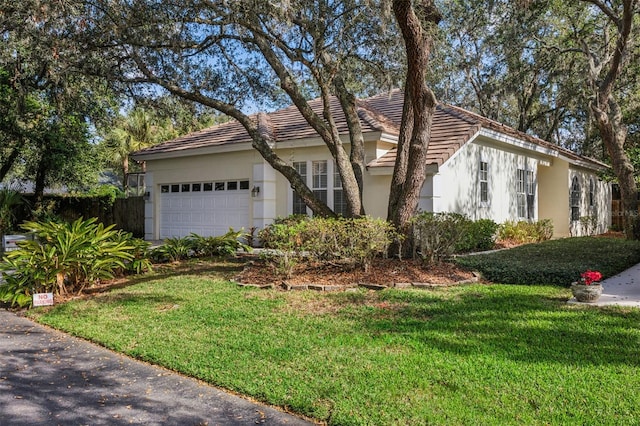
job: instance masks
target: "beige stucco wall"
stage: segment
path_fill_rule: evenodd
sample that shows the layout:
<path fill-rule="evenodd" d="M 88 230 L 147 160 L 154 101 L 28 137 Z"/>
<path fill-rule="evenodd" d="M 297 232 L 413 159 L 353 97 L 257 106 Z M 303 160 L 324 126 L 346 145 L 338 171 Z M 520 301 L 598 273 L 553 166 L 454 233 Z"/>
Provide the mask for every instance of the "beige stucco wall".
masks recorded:
<path fill-rule="evenodd" d="M 517 169 L 534 171 L 534 182 L 537 182 L 538 160 L 544 160 L 543 156 L 532 157 L 523 151 L 506 146 L 498 146 L 479 138 L 465 145 L 441 167 L 437 175 L 428 180 L 422 192 L 421 208 L 427 210 L 431 198 L 434 212 L 455 212 L 464 214 L 473 219 L 490 218 L 499 223 L 509 220 L 518 220 L 516 194 Z M 481 161 L 488 163 L 488 202 L 480 202 L 479 168 Z M 537 219 L 539 192 L 536 184 L 535 188 L 534 211 Z"/>
<path fill-rule="evenodd" d="M 252 173 L 252 164 L 261 162 L 262 158 L 257 151 L 253 150 L 242 151 L 175 158 L 147 161 L 147 173 L 154 175 L 154 181 L 156 185 L 173 182 L 198 182 L 204 180 L 227 179 L 251 179 Z"/>
<path fill-rule="evenodd" d="M 544 196 L 540 197 L 539 204 L 539 214 L 541 219 L 551 219 L 554 227 L 554 237 L 565 237 L 570 235 L 569 228 L 569 186 L 567 183 L 567 178 L 569 171 L 569 163 L 559 158 L 554 158 L 549 167 L 539 167 L 538 172 L 538 184 L 540 191 Z"/>
<path fill-rule="evenodd" d="M 569 212 L 569 188 L 574 174 L 581 179 L 583 194 L 588 194 L 588 179 L 596 176 L 587 169 L 571 167 L 567 161 L 538 153 L 533 154 L 520 148 L 478 137 L 458 151 L 434 174 L 428 175 L 421 193 L 419 208 L 426 211 L 463 213 L 473 219 L 490 218 L 499 223 L 509 220 L 517 220 L 516 183 L 516 169 L 525 169 L 534 171 L 535 187 L 535 219 L 552 219 L 556 236 L 577 235 L 584 232 L 574 224 L 570 227 Z M 154 202 L 162 184 L 225 180 L 250 180 L 250 187 L 257 183 L 261 188 L 260 196 L 251 199 L 251 221 L 265 225 L 275 218 L 288 216 L 292 211 L 292 192 L 288 181 L 280 174 L 273 171 L 254 149 L 247 150 L 147 161 L 147 180 L 151 194 L 145 208 L 146 239 L 157 239 L 159 223 L 159 203 Z M 379 170 L 365 173 L 363 199 L 366 213 L 372 217 L 386 218 L 391 175 Z M 310 161 L 327 160 L 330 174 L 333 170 L 333 160 L 327 146 L 311 143 L 303 147 L 277 149 L 276 153 L 286 162 L 309 161 L 308 174 L 311 175 Z M 611 193 L 609 185 L 595 179 L 597 208 L 588 206 L 588 195 L 582 196 L 584 216 L 598 215 L 597 233 L 606 231 L 611 221 L 610 213 Z M 489 163 L 489 203 L 481 203 L 479 191 L 479 164 L 481 160 Z M 389 148 L 391 144 L 379 142 L 366 142 L 366 162 L 371 161 Z"/>
<path fill-rule="evenodd" d="M 375 175 L 365 172 L 364 181 L 363 201 L 366 214 L 373 217 L 386 218 L 388 197 L 391 179 L 390 175 L 382 176 Z M 329 174 L 333 173 L 334 167 L 334 160 L 326 146 L 312 146 L 308 147 L 277 149 L 276 153 L 283 159 L 291 164 L 300 161 L 307 161 L 309 179 L 311 176 L 310 163 L 314 161 L 327 161 Z M 277 217 L 286 217 L 292 213 L 292 191 L 289 183 L 283 175 L 277 173 L 277 205 L 276 209 Z M 365 146 L 365 163 L 375 159 L 379 152 L 389 149 L 390 144 L 367 142 Z M 349 152 L 350 147 L 347 143 L 345 150 Z"/>
<path fill-rule="evenodd" d="M 577 177 L 580 187 L 580 215 L 581 219 L 578 221 L 571 221 L 569 227 L 569 233 L 573 236 L 580 236 L 597 234 L 606 232 L 609 228 L 611 224 L 611 187 L 609 183 L 599 180 L 597 175 L 588 169 L 573 166 L 569 168 L 569 172 L 567 180 L 567 186 L 570 187 L 574 177 Z M 590 182 L 594 183 L 593 205 L 590 205 Z"/>

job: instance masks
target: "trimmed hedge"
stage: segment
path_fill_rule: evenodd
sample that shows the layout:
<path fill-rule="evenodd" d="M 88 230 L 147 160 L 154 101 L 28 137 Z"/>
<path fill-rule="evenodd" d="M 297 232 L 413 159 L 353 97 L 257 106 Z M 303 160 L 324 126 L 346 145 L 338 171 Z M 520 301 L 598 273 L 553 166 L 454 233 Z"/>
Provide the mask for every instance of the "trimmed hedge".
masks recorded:
<path fill-rule="evenodd" d="M 456 263 L 463 267 L 480 272 L 486 280 L 498 283 L 527 285 L 550 284 L 568 287 L 579 278 L 581 273 L 589 269 L 600 271 L 604 278 L 610 277 L 640 262 L 640 241 L 630 241 L 621 239 L 590 237 L 579 237 L 554 240 L 520 246 L 512 249 L 491 253 L 460 257 L 456 259 Z"/>
<path fill-rule="evenodd" d="M 475 221 L 470 220 L 467 216 L 456 213 L 442 213 L 422 212 L 412 219 L 415 254 L 419 256 L 426 265 L 440 262 L 448 258 L 455 253 L 461 253 L 490 250 L 494 248 L 498 226 L 492 219 L 482 219 Z"/>
<path fill-rule="evenodd" d="M 392 241 L 396 236 L 392 225 L 381 219 L 376 219 L 365 217 L 355 219 L 343 218 L 309 218 L 298 216 L 292 216 L 278 221 L 260 231 L 259 237 L 265 248 L 275 250 L 264 255 L 275 261 L 278 271 L 287 277 L 291 275 L 294 266 L 303 258 L 321 262 L 340 262 L 367 270 L 376 256 L 384 255 Z"/>

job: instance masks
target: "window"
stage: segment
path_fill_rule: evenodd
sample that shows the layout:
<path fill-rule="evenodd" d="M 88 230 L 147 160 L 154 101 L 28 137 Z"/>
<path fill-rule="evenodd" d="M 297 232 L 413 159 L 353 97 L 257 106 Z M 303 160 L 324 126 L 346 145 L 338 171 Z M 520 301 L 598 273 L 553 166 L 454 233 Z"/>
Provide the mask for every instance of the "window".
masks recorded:
<path fill-rule="evenodd" d="M 182 184 L 181 187 L 181 192 L 190 192 L 191 186 L 190 184 Z"/>
<path fill-rule="evenodd" d="M 319 161 L 307 161 L 293 162 L 292 165 L 317 198 L 321 201 L 325 203 L 337 214 L 345 216 L 348 211 L 341 178 L 335 165 L 325 160 Z M 291 210 L 292 214 L 308 214 L 308 209 L 302 200 L 295 191 L 292 191 L 292 206 Z"/>
<path fill-rule="evenodd" d="M 571 217 L 571 221 L 580 221 L 580 192 L 581 190 L 579 181 L 577 176 L 574 176 L 572 180 L 570 198 Z"/>
<path fill-rule="evenodd" d="M 343 216 L 347 216 L 347 205 L 342 186 L 341 178 L 337 167 L 338 166 L 334 167 L 333 180 L 333 209 L 335 213 Z"/>
<path fill-rule="evenodd" d="M 171 191 L 172 193 L 176 193 L 180 191 L 180 185 L 176 184 L 172 184 L 171 187 Z"/>
<path fill-rule="evenodd" d="M 534 211 L 535 199 L 535 189 L 534 172 L 531 170 L 526 170 L 526 187 L 527 209 L 527 218 L 532 219 L 535 217 Z"/>
<path fill-rule="evenodd" d="M 488 194 L 488 163 L 481 161 L 480 164 L 479 176 L 480 190 L 480 203 L 488 203 L 489 199 Z"/>
<path fill-rule="evenodd" d="M 200 192 L 201 190 L 201 184 L 199 183 L 196 183 L 192 184 L 192 191 L 195 192 Z"/>
<path fill-rule="evenodd" d="M 239 184 L 239 189 L 242 190 L 248 190 L 249 188 L 249 181 L 247 180 L 243 181 L 240 181 Z"/>
<path fill-rule="evenodd" d="M 307 214 L 306 206 L 301 197 L 294 191 L 293 194 L 293 207 L 292 214 Z M 304 182 L 307 182 L 307 162 L 294 162 L 293 166 L 301 177 Z"/>
<path fill-rule="evenodd" d="M 161 193 L 168 193 L 169 191 L 169 185 L 161 185 Z"/>
<path fill-rule="evenodd" d="M 213 190 L 213 184 L 209 182 L 203 184 L 203 191 L 204 191 L 208 192 Z"/>
<path fill-rule="evenodd" d="M 516 190 L 517 204 L 517 213 L 519 218 L 526 219 L 531 219 L 535 218 L 535 178 L 533 170 L 518 169 L 517 172 Z"/>
<path fill-rule="evenodd" d="M 519 218 L 527 218 L 526 197 L 526 171 L 522 169 L 517 169 L 517 180 L 516 184 L 517 188 L 516 190 L 517 196 L 517 214 Z"/>
<path fill-rule="evenodd" d="M 320 200 L 325 203 L 327 203 L 327 183 L 328 179 L 327 166 L 327 161 L 312 161 L 312 189 L 315 196 Z"/>
<path fill-rule="evenodd" d="M 223 182 L 215 182 L 215 191 L 224 191 L 225 189 L 225 183 Z"/>
<path fill-rule="evenodd" d="M 238 182 L 236 181 L 228 181 L 227 184 L 227 190 L 237 190 L 238 188 Z"/>
<path fill-rule="evenodd" d="M 595 184 L 593 178 L 591 178 L 589 184 L 589 205 L 590 207 L 594 207 L 595 203 Z"/>

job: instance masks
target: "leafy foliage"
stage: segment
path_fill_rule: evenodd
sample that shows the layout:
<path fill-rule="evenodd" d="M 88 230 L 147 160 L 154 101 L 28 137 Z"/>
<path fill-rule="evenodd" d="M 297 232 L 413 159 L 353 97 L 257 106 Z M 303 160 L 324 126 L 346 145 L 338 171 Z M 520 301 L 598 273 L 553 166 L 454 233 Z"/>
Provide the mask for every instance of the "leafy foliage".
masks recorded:
<path fill-rule="evenodd" d="M 550 239 L 553 235 L 553 222 L 549 219 L 544 219 L 539 221 L 533 222 L 520 221 L 516 222 L 512 221 L 508 221 L 500 225 L 498 229 L 498 238 L 501 240 L 511 241 L 520 244 L 545 241 Z"/>
<path fill-rule="evenodd" d="M 107 279 L 113 278 L 117 272 L 126 271 L 142 272 L 151 268 L 146 258 L 146 243 L 141 242 L 125 232 L 113 229 L 113 225 L 106 227 L 102 224 L 96 224 L 96 218 L 85 220 L 79 219 L 71 223 L 65 222 L 26 222 L 20 227 L 35 236 L 34 240 L 19 242 L 20 249 L 6 253 L 0 270 L 5 271 L 4 282 L 0 287 L 0 301 L 21 306 L 31 304 L 30 295 L 34 292 L 52 292 L 56 294 L 65 294 L 69 292 L 80 292 L 88 285 Z"/>
<path fill-rule="evenodd" d="M 367 217 L 355 219 L 339 218 L 311 218 L 295 216 L 280 220 L 260 231 L 259 236 L 265 248 L 275 250 L 265 254 L 276 262 L 278 270 L 289 277 L 294 266 L 304 257 L 312 261 L 331 262 L 340 261 L 347 267 L 360 267 L 367 270 L 369 266 L 375 257 L 386 252 L 395 235 L 394 228 L 386 221 Z"/>
<path fill-rule="evenodd" d="M 457 213 L 441 213 L 423 212 L 413 218 L 412 222 L 413 226 L 414 252 L 427 264 L 433 264 L 451 256 L 455 251 L 456 246 L 462 243 L 469 221 L 465 216 Z"/>
<path fill-rule="evenodd" d="M 249 246 L 240 241 L 246 234 L 242 231 L 235 231 L 231 228 L 227 233 L 221 236 L 211 236 L 205 237 L 192 233 L 189 238 L 191 246 L 195 256 L 200 257 L 229 256 L 235 255 L 238 250 L 242 250 L 246 252 L 252 251 Z"/>
<path fill-rule="evenodd" d="M 243 231 L 235 231 L 231 228 L 227 233 L 221 236 L 212 236 L 204 237 L 193 233 L 186 237 L 164 239 L 163 244 L 151 250 L 151 257 L 155 260 L 161 262 L 169 261 L 174 262 L 194 257 L 232 256 L 239 250 L 247 252 L 252 248 L 240 241 L 247 236 Z"/>
<path fill-rule="evenodd" d="M 161 245 L 151 250 L 151 256 L 154 261 L 159 262 L 174 262 L 186 259 L 190 256 L 191 250 L 191 241 L 188 237 L 181 238 L 166 238 Z"/>
<path fill-rule="evenodd" d="M 118 232 L 115 237 L 116 240 L 126 242 L 131 248 L 131 253 L 132 257 L 130 261 L 125 261 L 125 267 L 123 271 L 124 273 L 133 274 L 139 274 L 152 271 L 153 267 L 150 256 L 150 248 L 151 244 L 149 242 L 142 239 L 133 237 L 132 233 L 124 232 Z"/>
<path fill-rule="evenodd" d="M 274 250 L 274 252 L 263 252 L 262 256 L 274 261 L 278 272 L 289 278 L 293 269 L 302 257 L 304 246 L 304 233 L 307 227 L 307 224 L 310 219 L 306 216 L 300 215 L 296 215 L 283 219 L 278 219 L 271 225 L 259 231 L 258 236 L 265 248 Z"/>
<path fill-rule="evenodd" d="M 497 236 L 497 231 L 500 226 L 490 219 L 480 219 L 475 221 L 467 221 L 461 240 L 455 245 L 455 253 L 461 253 L 477 251 L 484 251 L 494 249 Z"/>
<path fill-rule="evenodd" d="M 0 189 L 0 236 L 7 233 L 8 231 L 12 230 L 15 225 L 16 217 L 15 209 L 24 203 L 24 200 L 22 196 L 19 192 L 9 189 Z"/>
<path fill-rule="evenodd" d="M 635 264 L 640 262 L 640 242 L 608 238 L 582 237 L 547 241 L 535 244 L 530 244 L 498 252 L 456 258 L 456 263 L 469 269 L 480 271 L 485 279 L 498 283 L 531 285 L 538 284 L 553 284 L 567 287 L 579 277 L 585 270 L 596 270 L 601 272 L 605 279 Z"/>

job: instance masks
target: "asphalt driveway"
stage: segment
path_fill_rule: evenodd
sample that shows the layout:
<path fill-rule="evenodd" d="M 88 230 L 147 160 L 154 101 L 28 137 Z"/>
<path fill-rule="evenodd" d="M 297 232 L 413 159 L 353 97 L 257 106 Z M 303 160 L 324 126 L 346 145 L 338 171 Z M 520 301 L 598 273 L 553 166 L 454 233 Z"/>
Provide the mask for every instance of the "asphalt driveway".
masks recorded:
<path fill-rule="evenodd" d="M 243 425 L 254 424 L 277 425 L 306 425 L 313 424 L 296 417 L 227 393 L 198 381 L 149 364 L 136 361 L 85 341 L 39 325 L 5 310 L 0 310 L 0 425 L 123 425 L 127 424 L 162 425 Z"/>

